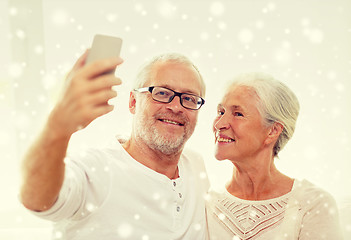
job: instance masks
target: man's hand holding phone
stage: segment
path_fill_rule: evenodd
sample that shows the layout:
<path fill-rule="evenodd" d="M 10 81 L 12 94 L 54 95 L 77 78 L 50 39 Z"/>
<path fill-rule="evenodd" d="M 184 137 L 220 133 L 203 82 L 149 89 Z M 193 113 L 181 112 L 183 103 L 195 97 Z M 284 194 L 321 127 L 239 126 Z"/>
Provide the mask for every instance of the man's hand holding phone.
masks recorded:
<path fill-rule="evenodd" d="M 94 39 L 93 44 L 91 49 L 86 51 L 77 61 L 68 76 L 68 81 L 63 95 L 56 105 L 51 114 L 49 120 L 52 130 L 57 130 L 56 134 L 62 135 L 62 137 L 68 137 L 78 130 L 84 128 L 95 119 L 112 111 L 114 106 L 108 104 L 109 100 L 117 96 L 117 92 L 111 88 L 121 84 L 121 80 L 114 75 L 114 69 L 124 61 L 119 56 L 121 45 L 121 39 L 107 36 L 97 35 Z"/>
<path fill-rule="evenodd" d="M 57 199 L 64 180 L 65 165 L 64 160 L 71 135 L 79 129 L 86 127 L 89 123 L 98 117 L 112 111 L 113 107 L 107 102 L 118 94 L 111 87 L 121 84 L 121 80 L 113 74 L 116 67 L 124 61 L 119 56 L 119 48 L 117 55 L 106 55 L 96 59 L 90 54 L 94 52 L 100 53 L 93 43 L 92 49 L 85 52 L 77 61 L 66 79 L 67 81 L 63 94 L 56 104 L 49 117 L 41 133 L 28 151 L 24 159 L 22 167 L 23 171 L 23 185 L 21 189 L 21 199 L 24 205 L 28 208 L 37 211 L 43 211 L 48 209 L 55 203 Z M 108 44 L 100 44 L 100 46 L 110 48 L 115 48 Z M 91 62 L 87 63 L 88 56 Z M 111 49 L 111 53 L 116 49 Z M 116 47 L 121 48 L 120 44 Z"/>

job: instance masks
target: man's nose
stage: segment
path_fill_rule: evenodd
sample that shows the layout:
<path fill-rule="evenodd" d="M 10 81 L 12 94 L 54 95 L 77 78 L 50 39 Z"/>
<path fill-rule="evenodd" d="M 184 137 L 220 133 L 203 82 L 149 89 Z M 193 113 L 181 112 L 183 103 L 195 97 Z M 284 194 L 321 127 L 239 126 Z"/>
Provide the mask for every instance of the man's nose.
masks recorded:
<path fill-rule="evenodd" d="M 178 112 L 183 111 L 184 107 L 181 105 L 181 101 L 180 96 L 174 96 L 172 100 L 167 104 L 167 108 L 168 108 L 176 112 Z"/>

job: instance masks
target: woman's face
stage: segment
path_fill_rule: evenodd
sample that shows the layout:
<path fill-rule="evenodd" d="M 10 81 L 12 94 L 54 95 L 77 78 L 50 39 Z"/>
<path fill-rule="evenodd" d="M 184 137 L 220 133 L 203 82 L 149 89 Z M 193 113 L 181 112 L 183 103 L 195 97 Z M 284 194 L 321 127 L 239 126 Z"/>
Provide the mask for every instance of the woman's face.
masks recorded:
<path fill-rule="evenodd" d="M 229 159 L 235 161 L 242 161 L 248 158 L 253 157 L 260 153 L 266 147 L 265 140 L 269 133 L 269 127 L 264 126 L 262 118 L 257 108 L 258 97 L 255 92 L 248 87 L 240 86 L 231 86 L 218 106 L 217 115 L 213 125 L 213 129 L 215 136 L 215 142 L 216 146 L 215 157 L 219 160 Z"/>

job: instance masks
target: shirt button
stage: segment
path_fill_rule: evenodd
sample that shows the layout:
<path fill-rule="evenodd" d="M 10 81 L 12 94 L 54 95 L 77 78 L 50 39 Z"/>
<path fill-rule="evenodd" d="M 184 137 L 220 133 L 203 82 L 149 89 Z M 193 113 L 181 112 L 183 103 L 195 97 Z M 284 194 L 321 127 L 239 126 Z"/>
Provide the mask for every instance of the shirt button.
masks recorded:
<path fill-rule="evenodd" d="M 176 209 L 178 213 L 180 210 L 180 206 L 177 206 L 177 209 Z"/>
<path fill-rule="evenodd" d="M 182 194 L 180 192 L 179 194 L 179 198 L 182 198 Z"/>
<path fill-rule="evenodd" d="M 176 186 L 176 182 L 174 180 L 173 185 Z"/>

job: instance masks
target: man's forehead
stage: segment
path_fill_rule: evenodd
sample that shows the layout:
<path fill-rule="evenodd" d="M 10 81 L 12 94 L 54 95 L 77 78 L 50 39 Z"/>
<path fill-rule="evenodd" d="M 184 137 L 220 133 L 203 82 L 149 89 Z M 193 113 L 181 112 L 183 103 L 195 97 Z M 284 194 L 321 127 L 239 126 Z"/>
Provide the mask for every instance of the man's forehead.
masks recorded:
<path fill-rule="evenodd" d="M 167 62 L 162 64 L 162 66 L 158 65 L 153 68 L 150 74 L 149 79 L 146 83 L 148 86 L 152 85 L 166 87 L 176 91 L 185 92 L 191 93 L 199 95 L 201 92 L 201 83 L 198 75 L 196 71 L 193 67 L 189 65 L 184 63 L 179 63 Z M 171 68 L 173 64 L 176 68 Z M 178 69 L 180 73 L 178 75 Z M 181 72 L 184 70 L 186 72 Z"/>

